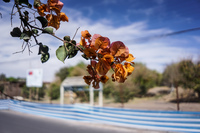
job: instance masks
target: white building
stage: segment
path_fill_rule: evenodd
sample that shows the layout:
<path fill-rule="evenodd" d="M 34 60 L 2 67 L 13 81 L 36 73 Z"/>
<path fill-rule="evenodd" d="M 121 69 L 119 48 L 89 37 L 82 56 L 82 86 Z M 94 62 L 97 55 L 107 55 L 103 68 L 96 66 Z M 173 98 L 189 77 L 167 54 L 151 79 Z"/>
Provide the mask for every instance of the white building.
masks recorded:
<path fill-rule="evenodd" d="M 76 90 L 77 91 L 90 91 L 90 105 L 93 106 L 94 104 L 94 92 L 92 91 L 97 90 L 99 91 L 99 106 L 103 106 L 103 87 L 102 83 L 100 83 L 100 87 L 99 89 L 95 89 L 91 86 L 88 86 L 84 81 L 83 76 L 77 76 L 75 77 L 68 77 L 61 83 L 60 90 L 60 104 L 63 105 L 64 103 L 64 91 L 71 91 L 71 92 Z"/>

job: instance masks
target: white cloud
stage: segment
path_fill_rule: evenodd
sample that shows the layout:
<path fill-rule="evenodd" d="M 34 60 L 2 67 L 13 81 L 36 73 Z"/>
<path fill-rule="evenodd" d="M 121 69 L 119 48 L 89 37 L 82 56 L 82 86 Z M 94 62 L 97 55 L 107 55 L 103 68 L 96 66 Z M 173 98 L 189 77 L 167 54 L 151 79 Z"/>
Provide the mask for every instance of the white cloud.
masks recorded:
<path fill-rule="evenodd" d="M 200 36 L 195 36 L 193 37 L 199 44 L 200 46 Z"/>
<path fill-rule="evenodd" d="M 185 49 L 184 47 L 178 46 L 176 44 L 190 43 L 185 39 L 174 39 L 168 37 L 163 39 L 145 42 L 145 41 L 140 42 L 134 41 L 138 38 L 152 36 L 161 34 L 172 31 L 169 29 L 164 29 L 166 28 L 152 30 L 147 28 L 150 28 L 146 22 L 139 22 L 119 27 L 113 27 L 111 21 L 103 19 L 95 22 L 87 18 L 84 18 L 81 12 L 75 11 L 77 10 L 68 9 L 68 13 L 74 15 L 68 17 L 70 18 L 69 23 L 62 23 L 60 30 L 56 31 L 56 35 L 62 38 L 67 35 L 73 36 L 77 28 L 80 27 L 75 39 L 78 43 L 80 39 L 80 32 L 87 29 L 92 34 L 100 34 L 109 37 L 111 41 L 122 41 L 128 46 L 130 51 L 136 58 L 135 62 L 142 62 L 146 64 L 149 68 L 158 70 L 158 71 L 162 72 L 166 64 L 168 64 L 173 61 L 176 61 L 186 56 L 195 55 L 196 51 L 195 48 L 189 48 Z M 55 52 L 58 47 L 63 44 L 62 42 L 49 35 L 43 35 L 37 39 L 50 47 L 50 51 L 51 59 L 46 63 L 42 64 L 40 61 L 40 56 L 37 55 L 38 50 L 37 46 L 32 48 L 33 53 L 29 56 L 27 50 L 22 54 L 11 54 L 14 52 L 21 50 L 21 46 L 22 42 L 17 38 L 12 38 L 9 33 L 13 27 L 10 27 L 10 20 L 5 18 L 0 19 L 0 28 L 3 33 L 0 37 L 0 59 L 1 57 L 0 64 L 0 73 L 4 73 L 8 76 L 25 77 L 26 69 L 33 68 L 43 68 L 44 72 L 44 81 L 53 81 L 55 72 L 59 70 L 62 67 L 67 66 L 71 66 L 76 64 L 80 61 L 84 61 L 79 53 L 74 59 L 66 60 L 64 64 L 56 58 Z M 199 37 L 196 37 L 196 40 L 199 40 Z M 24 60 L 18 62 L 15 60 Z"/>

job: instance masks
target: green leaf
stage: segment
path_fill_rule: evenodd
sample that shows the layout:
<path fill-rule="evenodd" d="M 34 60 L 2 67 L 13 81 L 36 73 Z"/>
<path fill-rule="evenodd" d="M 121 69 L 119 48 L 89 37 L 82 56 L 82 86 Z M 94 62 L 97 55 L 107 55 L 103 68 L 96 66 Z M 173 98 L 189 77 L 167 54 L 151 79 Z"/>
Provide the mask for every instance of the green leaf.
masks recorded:
<path fill-rule="evenodd" d="M 70 41 L 76 46 L 76 41 L 74 40 Z M 74 47 L 77 49 L 75 50 L 79 50 L 78 47 Z"/>
<path fill-rule="evenodd" d="M 67 57 L 68 53 L 66 50 L 64 45 L 62 46 L 60 46 L 56 51 L 56 55 L 58 59 L 64 63 L 64 61 Z"/>
<path fill-rule="evenodd" d="M 54 34 L 53 29 L 52 27 L 48 27 L 44 29 L 43 33 L 45 33 Z"/>
<path fill-rule="evenodd" d="M 25 4 L 30 8 L 32 8 L 32 6 L 29 2 L 28 0 L 18 0 L 19 2 L 19 4 Z"/>
<path fill-rule="evenodd" d="M 20 37 L 20 39 L 22 39 L 27 42 L 30 40 L 30 36 L 25 33 L 22 33 Z"/>
<path fill-rule="evenodd" d="M 27 23 L 29 20 L 29 12 L 27 11 L 22 12 L 24 13 L 24 18 L 25 22 L 24 22 L 27 27 Z"/>
<path fill-rule="evenodd" d="M 39 0 L 34 0 L 34 7 L 36 8 L 40 6 L 41 6 L 41 1 Z"/>
<path fill-rule="evenodd" d="M 39 45 L 39 50 L 38 55 L 41 54 L 47 54 L 49 50 L 48 46 L 44 45 L 41 43 L 39 43 L 40 47 Z"/>
<path fill-rule="evenodd" d="M 70 37 L 71 36 L 66 36 L 63 38 L 64 40 L 69 42 L 71 40 Z"/>
<path fill-rule="evenodd" d="M 50 57 L 50 54 L 48 53 L 44 53 L 46 54 L 42 54 L 41 57 L 41 62 L 44 63 L 48 61 Z"/>
<path fill-rule="evenodd" d="M 24 33 L 30 37 L 32 36 L 32 31 L 28 30 L 23 30 L 23 34 Z"/>
<path fill-rule="evenodd" d="M 76 46 L 70 43 L 65 43 L 66 48 L 69 50 L 67 56 L 67 58 L 73 58 L 75 55 L 76 57 L 76 55 L 78 52 L 78 50 Z"/>
<path fill-rule="evenodd" d="M 42 25 L 42 29 L 43 28 L 48 26 L 48 23 L 47 19 L 41 16 L 39 16 L 35 18 L 38 19 Z"/>
<path fill-rule="evenodd" d="M 86 48 L 81 45 L 77 46 L 80 48 L 81 48 L 82 51 L 86 50 L 84 49 Z"/>
<path fill-rule="evenodd" d="M 14 30 L 10 32 L 11 36 L 14 37 L 20 37 L 22 33 L 20 29 L 21 28 L 16 27 L 13 29 Z"/>
<path fill-rule="evenodd" d="M 82 57 L 87 60 L 90 59 L 86 56 L 88 55 L 83 54 Z"/>
<path fill-rule="evenodd" d="M 11 1 L 9 0 L 3 0 L 4 2 L 9 3 Z"/>
<path fill-rule="evenodd" d="M 38 35 L 38 33 L 39 33 L 37 29 L 32 29 L 32 33 L 36 35 Z"/>
<path fill-rule="evenodd" d="M 70 51 L 68 55 L 68 58 L 72 58 L 76 56 L 78 52 L 78 50 L 72 50 L 74 51 Z"/>

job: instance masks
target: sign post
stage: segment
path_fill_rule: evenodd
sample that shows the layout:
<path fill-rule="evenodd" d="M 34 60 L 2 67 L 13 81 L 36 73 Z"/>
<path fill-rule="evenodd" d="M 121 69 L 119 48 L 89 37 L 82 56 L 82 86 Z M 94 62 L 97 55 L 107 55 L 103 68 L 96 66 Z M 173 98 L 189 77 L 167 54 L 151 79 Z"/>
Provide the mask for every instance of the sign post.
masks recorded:
<path fill-rule="evenodd" d="M 37 99 L 39 99 L 39 87 L 42 87 L 43 83 L 42 77 L 43 79 L 43 73 L 42 69 L 29 69 L 28 71 L 27 69 L 26 78 L 26 86 L 30 88 L 29 95 L 30 100 L 31 102 L 32 92 L 31 87 L 37 87 Z"/>

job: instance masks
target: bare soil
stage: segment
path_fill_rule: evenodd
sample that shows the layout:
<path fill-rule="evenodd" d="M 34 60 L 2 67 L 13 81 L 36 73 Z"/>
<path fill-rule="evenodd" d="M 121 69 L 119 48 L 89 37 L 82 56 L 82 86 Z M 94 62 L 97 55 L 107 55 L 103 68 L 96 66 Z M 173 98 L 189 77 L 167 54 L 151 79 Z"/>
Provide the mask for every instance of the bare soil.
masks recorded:
<path fill-rule="evenodd" d="M 128 103 L 120 104 L 122 103 L 114 103 L 112 98 L 108 99 L 105 99 L 104 97 L 104 101 L 103 106 L 106 107 L 128 108 L 133 109 L 152 110 L 169 110 L 173 111 L 177 110 L 176 94 L 176 90 L 168 87 L 154 87 L 156 88 L 149 89 L 149 90 L 146 96 L 139 98 L 135 98 L 131 100 L 130 99 Z M 196 111 L 200 112 L 200 102 L 199 100 L 193 91 L 189 90 L 185 90 L 181 88 L 178 88 L 179 92 L 179 103 L 180 101 L 179 108 L 180 106 L 180 111 Z M 69 97 L 67 96 L 65 96 L 65 100 L 64 102 L 65 104 L 69 104 Z M 45 101 L 39 101 L 45 103 L 50 103 L 50 102 L 47 97 Z M 53 100 L 52 103 L 60 104 L 58 103 L 61 101 L 57 100 Z M 98 106 L 98 97 L 96 103 L 95 101 L 95 106 Z M 77 100 L 76 98 L 75 103 L 80 103 L 78 98 Z M 85 103 L 88 104 L 90 103 Z"/>
<path fill-rule="evenodd" d="M 107 107 L 116 107 L 121 108 L 121 107 L 133 109 L 152 110 L 170 110 L 174 111 L 177 110 L 176 90 L 166 87 L 156 87 L 149 90 L 148 94 L 151 94 L 155 96 L 139 98 L 135 98 L 127 103 L 122 104 L 120 103 L 104 102 L 104 106 Z M 195 93 L 190 90 L 185 90 L 181 88 L 177 88 L 179 89 L 179 99 L 180 105 L 179 103 L 180 111 L 200 111 L 200 103 Z"/>

